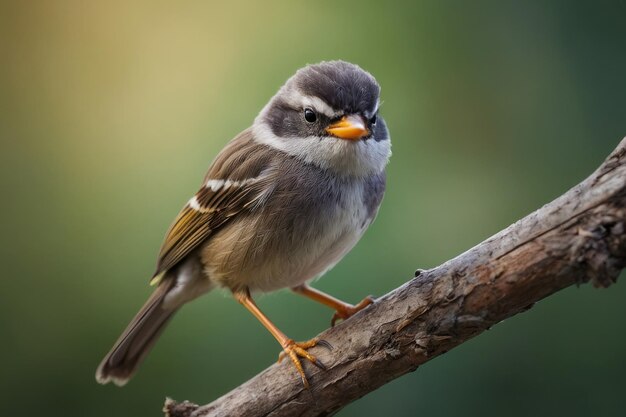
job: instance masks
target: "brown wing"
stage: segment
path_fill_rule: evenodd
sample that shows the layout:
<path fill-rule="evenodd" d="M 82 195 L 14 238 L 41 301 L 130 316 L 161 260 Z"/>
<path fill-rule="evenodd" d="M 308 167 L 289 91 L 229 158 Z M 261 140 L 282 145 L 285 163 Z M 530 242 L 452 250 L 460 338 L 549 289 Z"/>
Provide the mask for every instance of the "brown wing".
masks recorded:
<path fill-rule="evenodd" d="M 203 186 L 180 212 L 168 231 L 159 253 L 155 277 L 173 267 L 217 230 L 236 215 L 257 206 L 262 200 L 270 194 L 273 180 L 270 168 L 272 160 L 278 152 L 266 146 L 254 142 L 249 131 L 245 131 L 232 141 L 220 152 L 209 169 Z"/>

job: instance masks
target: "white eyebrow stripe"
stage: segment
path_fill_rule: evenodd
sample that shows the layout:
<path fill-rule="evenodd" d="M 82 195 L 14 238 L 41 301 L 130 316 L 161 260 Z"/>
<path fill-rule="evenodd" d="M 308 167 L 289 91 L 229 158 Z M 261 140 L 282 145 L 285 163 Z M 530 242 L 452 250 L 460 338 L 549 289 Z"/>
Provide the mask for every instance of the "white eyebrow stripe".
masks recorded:
<path fill-rule="evenodd" d="M 377 99 L 376 103 L 373 110 L 371 112 L 367 111 L 365 115 L 368 119 L 369 119 L 374 116 L 378 112 L 380 105 L 381 104 L 379 99 Z"/>
<path fill-rule="evenodd" d="M 330 118 L 340 117 L 341 113 L 335 110 L 324 101 L 318 97 L 306 95 L 298 90 L 292 90 L 283 97 L 293 108 L 301 108 L 303 109 L 309 107 L 318 112 L 321 113 Z"/>
<path fill-rule="evenodd" d="M 339 116 L 341 112 L 338 112 L 333 109 L 321 99 L 317 97 L 309 96 L 302 96 L 301 101 L 303 108 L 310 107 L 319 112 L 330 118 L 334 118 Z"/>
<path fill-rule="evenodd" d="M 371 115 L 372 116 L 378 112 L 381 104 L 380 99 L 377 99 L 376 104 L 374 110 Z"/>

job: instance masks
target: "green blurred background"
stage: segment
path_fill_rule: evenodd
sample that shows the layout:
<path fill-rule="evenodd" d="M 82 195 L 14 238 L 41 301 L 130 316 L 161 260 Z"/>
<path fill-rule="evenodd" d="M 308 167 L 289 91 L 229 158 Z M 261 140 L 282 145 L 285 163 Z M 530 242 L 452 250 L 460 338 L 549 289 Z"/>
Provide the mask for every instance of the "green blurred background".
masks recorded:
<path fill-rule="evenodd" d="M 165 396 L 207 403 L 274 363 L 280 347 L 252 316 L 224 293 L 214 292 L 181 310 L 133 381 L 123 389 L 95 384 L 93 374 L 98 363 L 147 296 L 156 253 L 168 224 L 199 185 L 210 161 L 231 137 L 250 125 L 257 112 L 292 73 L 307 63 L 339 58 L 357 63 L 374 74 L 382 86 L 383 112 L 392 133 L 394 155 L 390 164 L 388 193 L 377 221 L 352 253 L 316 286 L 350 302 L 369 294 L 383 294 L 408 280 L 417 267 L 430 268 L 464 251 L 557 196 L 592 172 L 626 133 L 626 1 L 576 3 L 571 1 L 373 2 L 288 1 L 211 4 L 202 1 L 148 2 L 23 1 L 0 4 L 0 156 L 1 206 L 0 391 L 3 415 L 96 416 L 157 416 Z M 351 416 L 624 415 L 626 289 L 622 282 L 607 290 L 594 290 L 588 285 L 564 291 L 347 407 L 338 415 Z M 260 298 L 260 305 L 291 338 L 308 339 L 328 326 L 331 314 L 327 309 L 284 291 Z"/>

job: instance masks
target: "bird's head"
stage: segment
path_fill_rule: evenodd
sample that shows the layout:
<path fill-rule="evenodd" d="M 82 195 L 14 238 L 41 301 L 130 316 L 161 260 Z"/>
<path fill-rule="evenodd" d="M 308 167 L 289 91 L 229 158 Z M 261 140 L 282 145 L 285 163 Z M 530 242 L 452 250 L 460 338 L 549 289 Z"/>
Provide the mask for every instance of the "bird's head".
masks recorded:
<path fill-rule="evenodd" d="M 293 75 L 264 108 L 254 122 L 253 131 L 256 140 L 326 169 L 330 169 L 339 174 L 362 176 L 380 172 L 384 169 L 390 155 L 389 135 L 384 121 L 379 114 L 379 100 L 380 88 L 373 76 L 356 65 L 342 61 L 330 61 L 304 67 Z"/>

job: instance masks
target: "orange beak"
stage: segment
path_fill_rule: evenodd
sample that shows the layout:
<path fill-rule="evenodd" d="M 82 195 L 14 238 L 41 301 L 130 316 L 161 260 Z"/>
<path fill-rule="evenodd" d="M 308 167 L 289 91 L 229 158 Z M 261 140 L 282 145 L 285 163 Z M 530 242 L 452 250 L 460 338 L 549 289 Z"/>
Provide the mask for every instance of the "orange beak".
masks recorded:
<path fill-rule="evenodd" d="M 335 123 L 333 123 L 326 128 L 326 132 L 327 132 L 336 137 L 343 139 L 356 141 L 370 133 L 364 122 L 363 117 L 356 115 L 350 115 L 343 117 Z"/>

